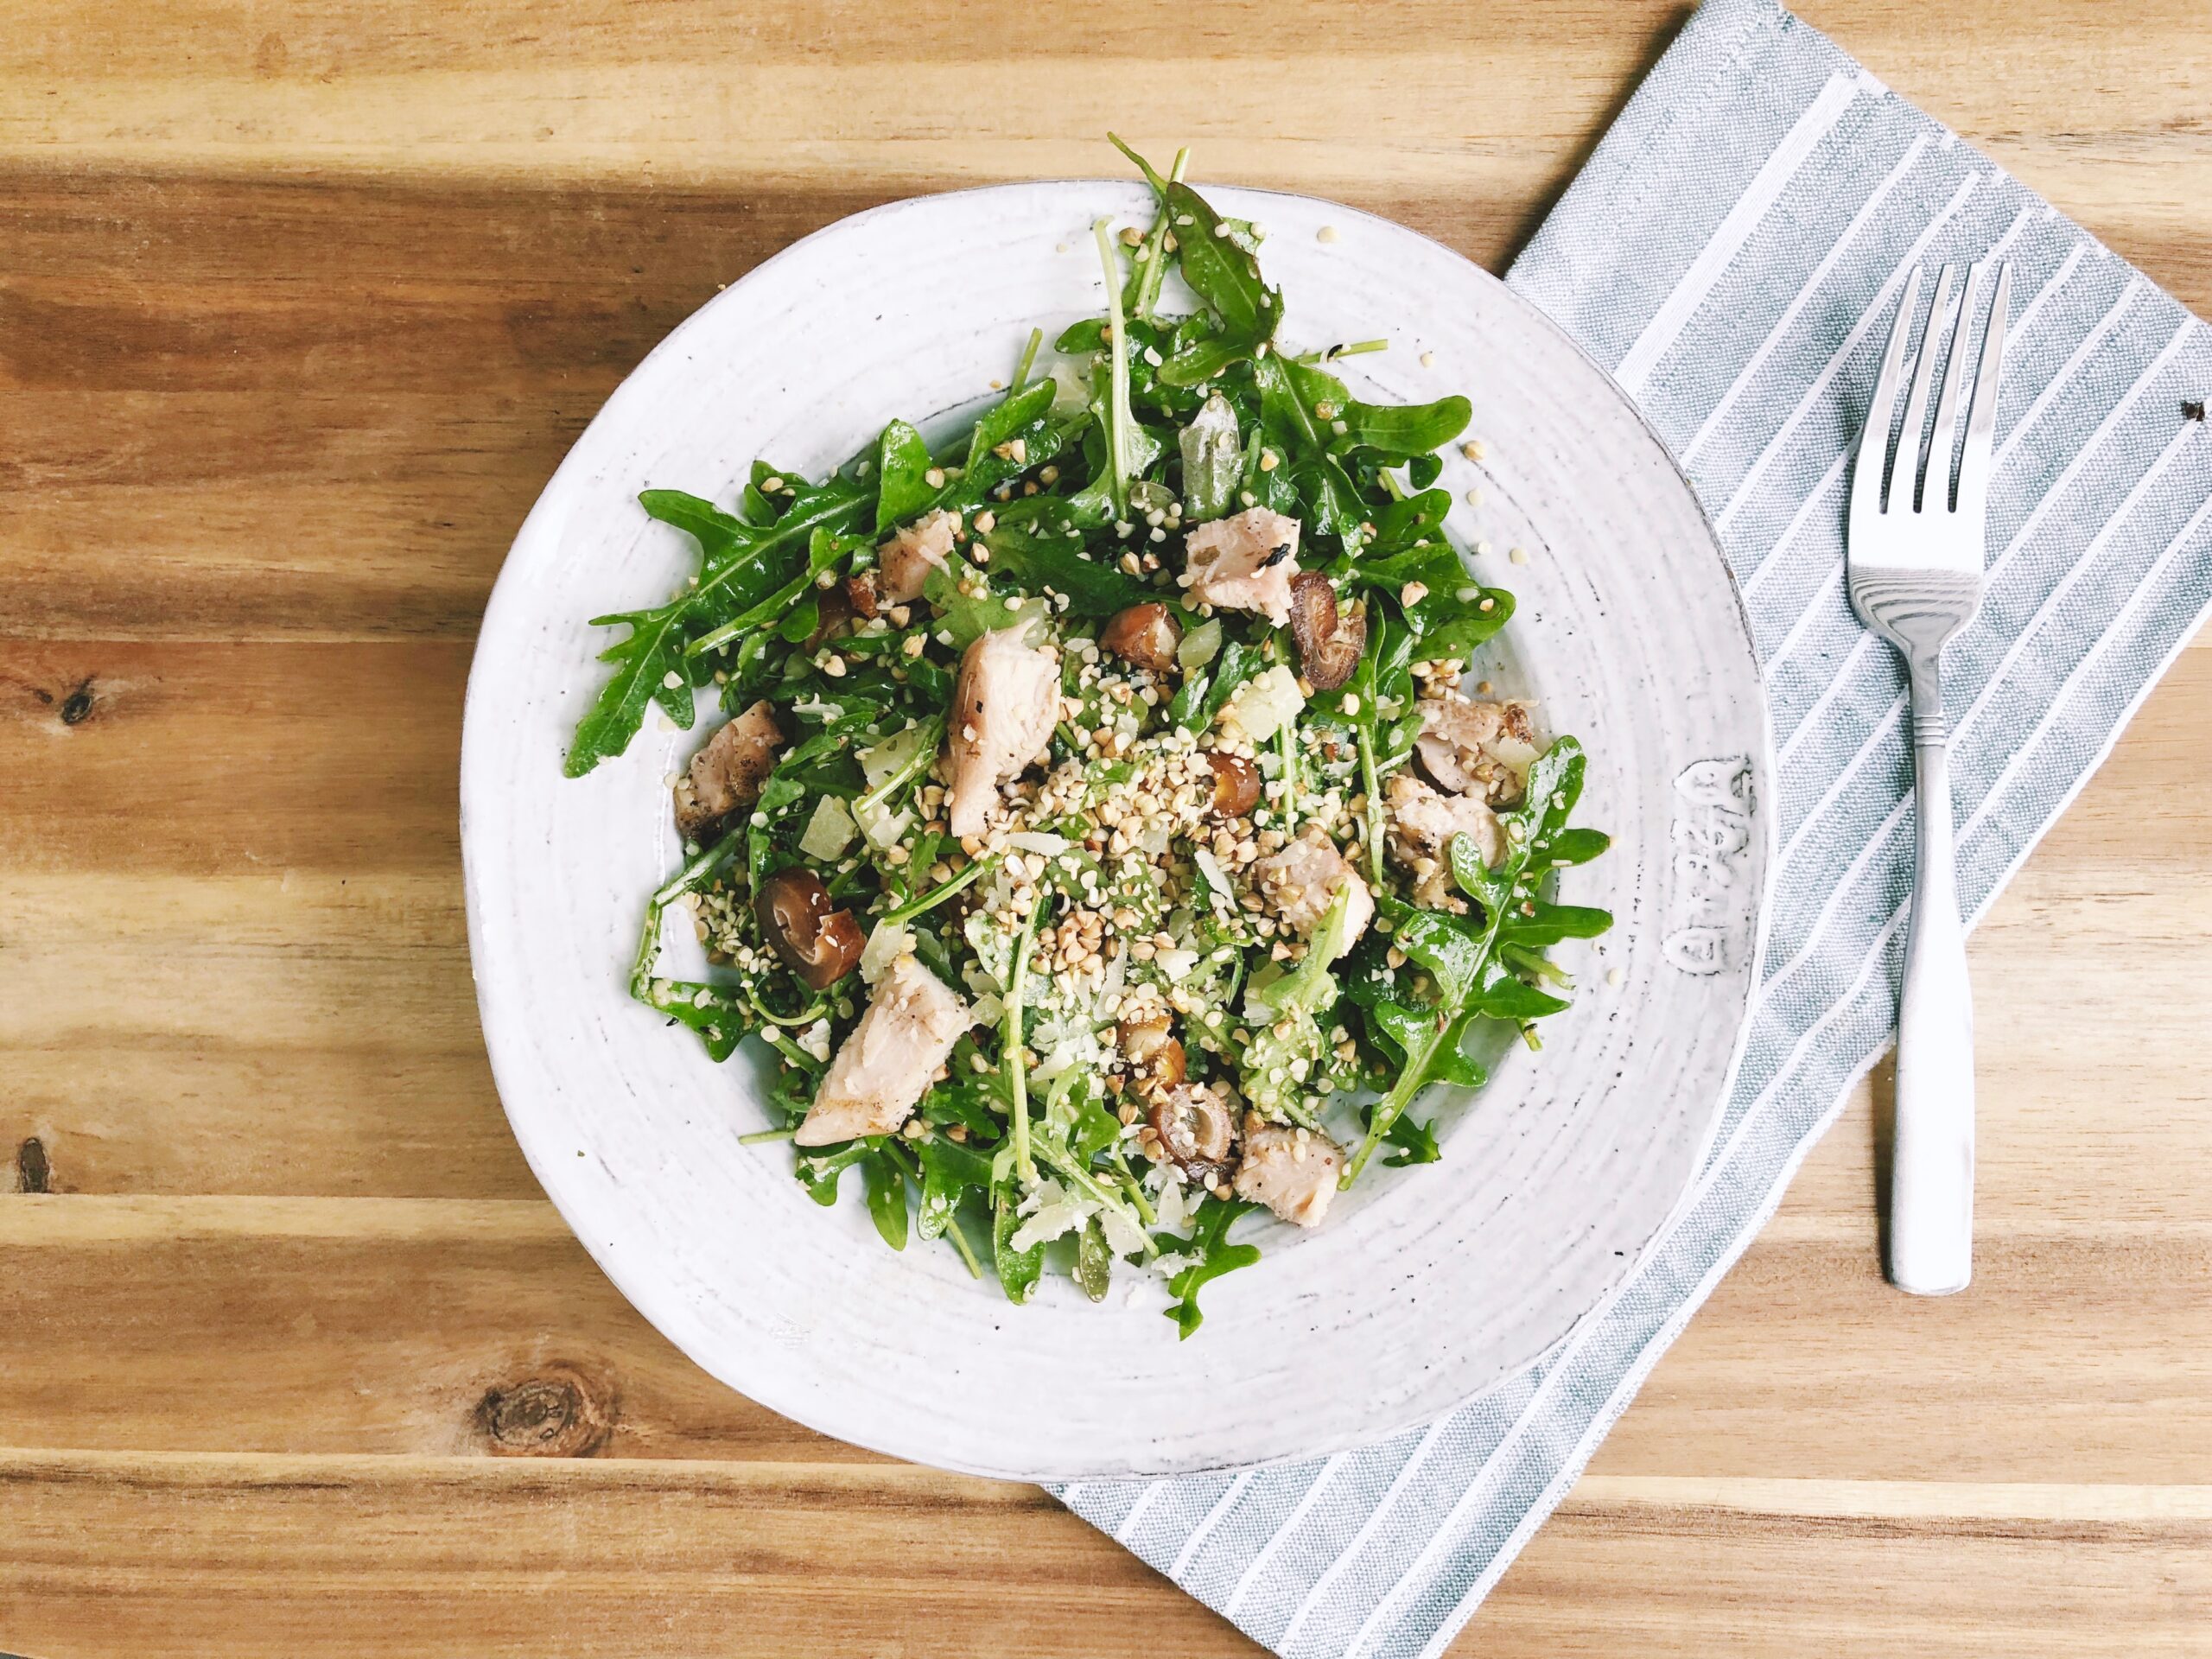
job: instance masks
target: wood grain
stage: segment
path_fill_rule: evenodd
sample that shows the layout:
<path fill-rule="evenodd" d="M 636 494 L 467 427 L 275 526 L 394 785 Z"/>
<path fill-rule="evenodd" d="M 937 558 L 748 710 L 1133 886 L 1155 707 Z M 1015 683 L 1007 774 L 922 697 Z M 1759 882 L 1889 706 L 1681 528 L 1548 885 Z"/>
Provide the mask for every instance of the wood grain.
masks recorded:
<path fill-rule="evenodd" d="M 0 1458 L 0 1567 L 28 1612 L 10 1638 L 35 1654 L 78 1652 L 79 1628 L 51 1610 L 97 1605 L 105 1652 L 204 1650 L 282 1659 L 308 1650 L 378 1656 L 449 1653 L 533 1657 L 543 1651 L 551 1602 L 564 1656 L 743 1651 L 836 1656 L 1078 1653 L 1089 1659 L 1258 1651 L 1037 1492 L 911 1468 L 215 1457 L 17 1452 Z M 1487 1605 L 1468 1650 L 1502 1656 L 1677 1653 L 1982 1656 L 1998 1653 L 2190 1654 L 2212 1606 L 2212 1488 L 2105 1488 L 1894 1483 L 1592 1479 L 1561 1509 Z M 133 1516 L 137 1544 L 128 1570 L 86 1556 L 81 1541 L 120 1510 Z M 866 1563 L 865 1578 L 830 1576 L 842 1562 Z"/>
<path fill-rule="evenodd" d="M 1335 194 L 1502 266 L 1686 14 L 1680 4 L 1382 0 L 888 8 L 483 3 L 465 7 L 0 4 L 0 1649 L 53 1659 L 147 1654 L 1236 1654 L 1250 1643 L 1038 1493 L 904 1467 L 805 1432 L 709 1382 L 634 1316 L 541 1200 L 499 1115 L 473 1014 L 454 829 L 460 698 L 478 613 L 514 528 L 565 448 L 630 366 L 717 288 L 817 226 L 892 196 L 995 179 L 1111 170 L 1106 126 L 1156 150 L 1194 142 L 1199 175 Z M 2212 1614 L 2212 1237 L 2206 999 L 2212 952 L 2212 651 L 2192 649 L 1976 936 L 1982 1101 L 1980 1277 L 1966 1298 L 1915 1303 L 1881 1284 L 1873 1243 L 1878 1071 L 1457 1648 L 1495 1656 L 2150 1654 L 2200 1651 Z M 1806 15 L 2201 312 L 2212 299 L 2212 11 L 2198 3 L 1847 1 Z"/>

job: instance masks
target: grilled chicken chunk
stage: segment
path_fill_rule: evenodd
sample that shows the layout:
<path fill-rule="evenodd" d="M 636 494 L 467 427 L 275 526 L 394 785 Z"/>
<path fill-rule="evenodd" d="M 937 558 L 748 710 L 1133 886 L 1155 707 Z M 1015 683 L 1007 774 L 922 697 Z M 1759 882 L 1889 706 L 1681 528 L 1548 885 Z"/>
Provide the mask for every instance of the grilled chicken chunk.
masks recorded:
<path fill-rule="evenodd" d="M 1290 624 L 1293 601 L 1291 578 L 1299 573 L 1296 560 L 1300 529 L 1299 521 L 1265 508 L 1253 507 L 1230 518 L 1197 526 L 1186 534 L 1186 583 L 1192 600 L 1222 607 L 1261 612 L 1278 627 Z"/>
<path fill-rule="evenodd" d="M 721 727 L 697 753 L 674 787 L 674 811 L 679 835 L 686 842 L 703 844 L 720 836 L 737 813 L 753 805 L 784 741 L 770 702 L 760 700 Z"/>
<path fill-rule="evenodd" d="M 1509 804 L 1520 797 L 1529 768 L 1538 755 L 1529 703 L 1522 702 L 1481 702 L 1452 696 L 1424 698 L 1416 704 L 1424 723 L 1415 747 L 1424 769 L 1447 791 L 1481 798 L 1495 804 Z"/>
<path fill-rule="evenodd" d="M 1281 920 L 1302 936 L 1311 936 L 1326 915 L 1340 888 L 1350 886 L 1348 942 L 1358 938 L 1374 915 L 1375 906 L 1370 888 L 1318 825 L 1309 824 L 1300 838 L 1253 865 L 1255 885 Z"/>
<path fill-rule="evenodd" d="M 1264 1205 L 1282 1219 L 1304 1228 L 1319 1224 L 1333 1196 L 1343 1164 L 1343 1151 L 1332 1139 L 1302 1128 L 1270 1123 L 1254 1114 L 1246 1116 L 1243 1154 L 1233 1185 L 1236 1197 Z"/>
<path fill-rule="evenodd" d="M 1387 848 L 1392 858 L 1415 876 L 1415 901 L 1429 908 L 1444 908 L 1455 892 L 1449 851 L 1453 836 L 1464 832 L 1472 837 L 1484 864 L 1495 866 L 1503 848 L 1503 834 L 1494 813 L 1475 796 L 1443 795 L 1407 772 L 1393 776 L 1385 798 L 1391 827 Z"/>
<path fill-rule="evenodd" d="M 987 632 L 969 645 L 964 653 L 956 686 L 948 739 L 949 771 L 948 822 L 952 835 L 962 837 L 982 834 L 999 785 L 1016 777 L 1048 747 L 1059 712 L 1059 667 L 1056 652 L 1024 644 L 1018 629 Z"/>
<path fill-rule="evenodd" d="M 919 596 L 931 569 L 946 569 L 961 523 L 959 515 L 938 508 L 908 527 L 900 530 L 878 549 L 880 601 L 887 603 L 906 603 Z"/>
<path fill-rule="evenodd" d="M 834 1057 L 812 1105 L 792 1138 L 798 1147 L 817 1147 L 898 1130 L 909 1116 L 972 1020 L 969 1007 L 912 955 L 899 957 L 885 973 L 860 1021 Z"/>

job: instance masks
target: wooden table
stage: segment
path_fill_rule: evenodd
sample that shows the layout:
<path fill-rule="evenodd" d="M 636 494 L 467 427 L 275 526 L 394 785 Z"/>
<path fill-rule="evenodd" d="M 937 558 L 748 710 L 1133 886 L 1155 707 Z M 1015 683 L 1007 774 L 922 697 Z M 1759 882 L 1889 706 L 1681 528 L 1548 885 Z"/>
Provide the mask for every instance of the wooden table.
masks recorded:
<path fill-rule="evenodd" d="M 513 531 L 566 445 L 634 361 L 718 287 L 805 231 L 882 199 L 979 180 L 1116 169 L 1109 124 L 1158 156 L 1192 141 L 1198 175 L 1323 191 L 1397 217 L 1501 269 L 1680 20 L 1676 5 L 1323 0 L 1301 4 L 622 5 L 606 0 L 409 8 L 73 3 L 0 12 L 0 1649 L 48 1658 L 145 1655 L 1202 1655 L 1251 1651 L 1243 1637 L 1036 1492 L 897 1465 L 812 1435 L 707 1381 L 627 1309 L 536 1192 L 494 1098 L 468 981 L 454 817 L 461 693 L 481 603 Z M 1910 1301 L 1878 1277 L 1872 1151 L 1884 1084 L 1863 1093 L 1459 1645 L 1483 1655 L 2148 1654 L 2212 1649 L 2212 649 L 2188 651 L 1976 940 L 1983 1103 L 1979 1278 L 1958 1300 Z M 2212 6 L 2033 0 L 1960 6 L 1836 0 L 1814 19 L 2196 308 L 2212 311 Z"/>

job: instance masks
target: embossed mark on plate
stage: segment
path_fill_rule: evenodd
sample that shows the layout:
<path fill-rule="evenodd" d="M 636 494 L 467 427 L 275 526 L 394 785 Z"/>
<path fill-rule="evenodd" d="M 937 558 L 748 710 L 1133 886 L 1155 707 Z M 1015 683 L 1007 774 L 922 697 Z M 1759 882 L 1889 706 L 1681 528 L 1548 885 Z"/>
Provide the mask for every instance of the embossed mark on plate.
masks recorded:
<path fill-rule="evenodd" d="M 1703 977 L 1729 969 L 1738 931 L 1735 921 L 1743 910 L 1734 893 L 1743 877 L 1743 856 L 1750 844 L 1753 800 L 1750 763 L 1746 757 L 1734 756 L 1694 761 L 1676 777 L 1674 786 L 1681 804 L 1669 828 L 1676 881 L 1672 929 L 1662 943 L 1666 961 L 1682 972 Z"/>

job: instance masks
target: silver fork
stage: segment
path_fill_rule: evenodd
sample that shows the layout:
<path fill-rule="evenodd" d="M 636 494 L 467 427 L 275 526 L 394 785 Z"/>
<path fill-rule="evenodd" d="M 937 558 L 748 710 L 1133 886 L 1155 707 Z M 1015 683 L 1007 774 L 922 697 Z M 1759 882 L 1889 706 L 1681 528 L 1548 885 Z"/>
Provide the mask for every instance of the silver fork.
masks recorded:
<path fill-rule="evenodd" d="M 1954 864 L 1948 720 L 1942 698 L 1942 650 L 1977 613 L 1983 584 L 1986 510 L 1995 408 L 2011 289 L 2011 265 L 2001 264 L 1973 383 L 1963 446 L 1957 444 L 1961 384 L 1980 265 L 1970 267 L 1955 310 L 1949 304 L 1955 268 L 1945 264 L 1937 282 L 1891 468 L 1889 434 L 1921 287 L 1921 271 L 1912 272 L 1893 323 L 1855 461 L 1848 520 L 1847 591 L 1857 614 L 1903 654 L 1910 674 L 1917 827 L 1916 864 L 1900 1007 L 1891 1166 L 1888 1268 L 1892 1283 L 1912 1294 L 1939 1296 L 1964 1289 L 1971 1277 L 1974 1121 L 1972 1007 Z M 1940 358 L 1943 372 L 1932 433 L 1923 433 Z"/>

